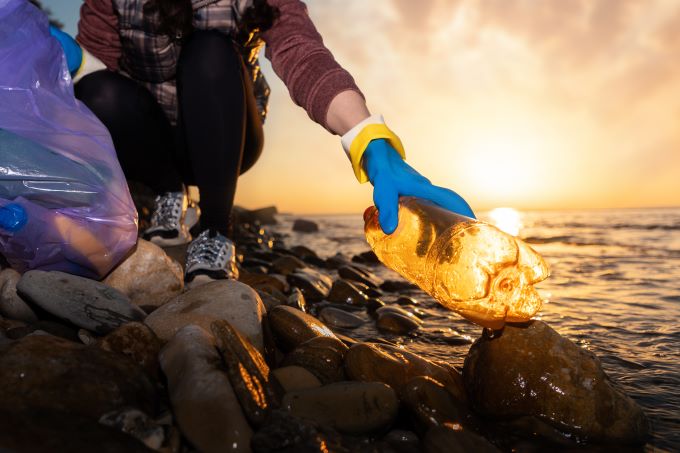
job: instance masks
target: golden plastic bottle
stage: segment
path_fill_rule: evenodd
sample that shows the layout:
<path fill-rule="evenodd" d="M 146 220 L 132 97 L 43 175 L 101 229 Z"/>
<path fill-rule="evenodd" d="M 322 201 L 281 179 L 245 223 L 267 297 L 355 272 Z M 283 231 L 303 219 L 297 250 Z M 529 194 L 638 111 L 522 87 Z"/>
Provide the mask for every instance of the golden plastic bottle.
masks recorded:
<path fill-rule="evenodd" d="M 521 240 L 503 232 L 494 226 L 446 210 L 424 200 L 412 197 L 402 197 L 399 202 L 398 223 L 397 229 L 390 235 L 384 234 L 379 225 L 377 208 L 369 207 L 364 214 L 366 239 L 381 262 L 421 288 L 445 307 L 482 326 L 493 329 L 501 329 L 506 322 L 523 322 L 529 320 L 542 307 L 542 300 L 533 285 L 550 276 L 548 268 L 542 257 Z"/>

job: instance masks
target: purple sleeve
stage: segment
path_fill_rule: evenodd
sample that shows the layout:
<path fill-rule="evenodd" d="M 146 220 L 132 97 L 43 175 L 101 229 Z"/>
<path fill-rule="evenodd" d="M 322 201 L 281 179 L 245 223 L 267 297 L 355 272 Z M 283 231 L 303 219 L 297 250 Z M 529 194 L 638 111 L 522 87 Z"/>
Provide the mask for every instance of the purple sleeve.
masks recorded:
<path fill-rule="evenodd" d="M 273 69 L 287 87 L 294 102 L 306 110 L 311 119 L 328 129 L 326 119 L 328 108 L 332 100 L 341 92 L 352 90 L 361 93 L 352 76 L 336 62 L 330 51 L 324 46 L 322 38 L 308 15 L 306 6 L 301 0 L 269 0 L 270 5 L 279 9 L 280 16 L 269 31 L 263 34 L 266 47 L 265 55 L 271 61 Z"/>

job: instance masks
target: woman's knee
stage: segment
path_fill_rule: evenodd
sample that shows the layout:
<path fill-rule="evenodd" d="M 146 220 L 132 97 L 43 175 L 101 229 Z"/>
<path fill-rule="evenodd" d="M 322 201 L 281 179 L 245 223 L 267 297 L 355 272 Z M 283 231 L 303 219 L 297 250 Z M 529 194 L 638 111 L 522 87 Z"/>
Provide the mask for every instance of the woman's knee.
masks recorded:
<path fill-rule="evenodd" d="M 242 72 L 243 60 L 230 37 L 216 30 L 199 30 L 194 32 L 183 46 L 178 64 L 178 77 L 184 78 L 189 74 L 199 77 L 205 83 L 215 82 L 220 83 L 227 81 L 242 81 Z"/>
<path fill-rule="evenodd" d="M 103 70 L 89 74 L 81 79 L 74 87 L 74 95 L 99 117 L 108 116 L 113 112 L 119 111 L 124 104 L 132 97 L 137 97 L 138 86 L 135 82 L 117 73 L 107 70 Z"/>

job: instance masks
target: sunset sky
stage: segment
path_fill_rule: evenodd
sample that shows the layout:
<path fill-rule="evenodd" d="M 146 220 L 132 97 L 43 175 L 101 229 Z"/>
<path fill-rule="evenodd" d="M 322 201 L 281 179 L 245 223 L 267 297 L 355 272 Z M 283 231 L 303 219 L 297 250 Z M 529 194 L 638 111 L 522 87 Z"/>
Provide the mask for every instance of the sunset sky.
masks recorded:
<path fill-rule="evenodd" d="M 389 126 L 403 139 L 409 163 L 437 184 L 456 190 L 477 210 L 506 206 L 522 209 L 544 209 L 659 206 L 680 206 L 680 1 L 671 0 L 307 0 L 310 15 L 339 62 L 352 73 L 367 98 L 371 112 L 383 114 Z M 371 186 L 357 184 L 337 137 L 330 135 L 295 105 L 263 56 L 262 60 L 272 90 L 264 153 L 257 166 L 240 179 L 237 203 L 252 208 L 275 204 L 282 211 L 302 213 L 361 212 L 371 201 Z M 73 34 L 80 0 L 43 0 Z"/>

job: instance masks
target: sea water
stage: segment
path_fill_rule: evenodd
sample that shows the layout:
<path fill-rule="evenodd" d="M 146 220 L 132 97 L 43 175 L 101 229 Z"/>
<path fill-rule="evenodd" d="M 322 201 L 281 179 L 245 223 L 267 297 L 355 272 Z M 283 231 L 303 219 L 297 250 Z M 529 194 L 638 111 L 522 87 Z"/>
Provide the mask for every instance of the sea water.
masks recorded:
<path fill-rule="evenodd" d="M 647 448 L 680 451 L 680 208 L 664 209 L 521 212 L 517 216 L 522 225 L 517 233 L 545 258 L 551 270 L 551 277 L 536 286 L 546 302 L 537 316 L 561 334 L 594 353 L 600 358 L 607 373 L 634 399 L 643 407 L 651 419 L 653 438 Z M 455 365 L 461 365 L 471 341 L 480 336 L 481 328 L 440 306 L 424 292 L 416 290 L 408 294 L 420 300 L 425 322 L 423 328 L 413 337 L 394 336 L 378 332 L 371 322 L 347 334 L 361 340 L 383 338 L 407 345 L 409 349 L 430 359 L 445 360 Z M 280 215 L 277 230 L 288 234 L 286 245 L 306 245 L 325 258 L 340 252 L 350 257 L 370 249 L 364 238 L 362 212 L 351 215 L 308 216 Z M 317 222 L 321 229 L 317 234 L 303 234 L 290 231 L 293 220 L 302 217 Z M 371 269 L 383 279 L 399 279 L 398 275 L 382 266 L 376 266 Z M 494 223 L 488 213 L 481 212 L 480 219 Z"/>

